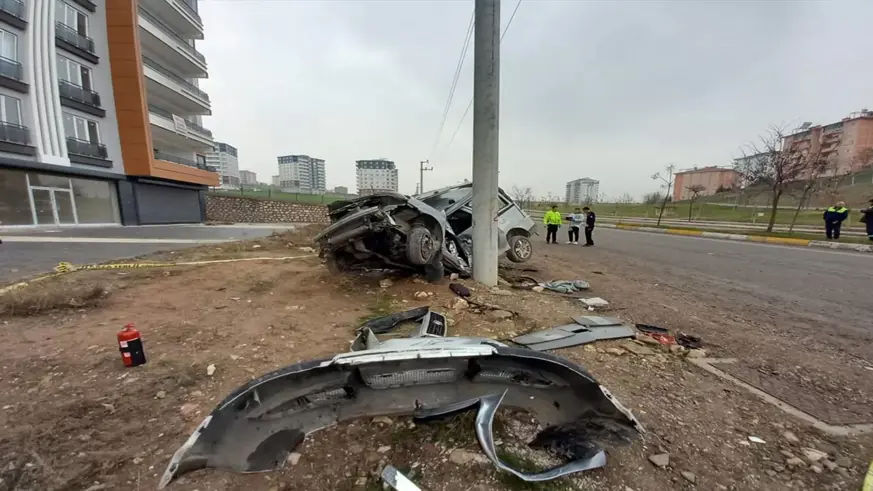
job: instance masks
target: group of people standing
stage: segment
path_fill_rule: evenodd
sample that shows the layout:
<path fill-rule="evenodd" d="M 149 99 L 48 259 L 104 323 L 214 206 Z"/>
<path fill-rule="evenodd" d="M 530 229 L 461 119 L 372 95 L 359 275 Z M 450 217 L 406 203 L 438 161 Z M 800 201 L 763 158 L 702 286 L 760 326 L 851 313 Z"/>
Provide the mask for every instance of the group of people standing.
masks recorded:
<path fill-rule="evenodd" d="M 588 207 L 576 208 L 573 214 L 563 217 L 559 211 L 557 205 L 552 205 L 550 209 L 544 214 L 543 222 L 547 230 L 546 243 L 557 244 L 557 233 L 565 219 L 569 222 L 568 239 L 567 244 L 579 244 L 580 229 L 584 226 L 586 242 L 582 245 L 590 247 L 594 245 L 593 238 L 593 230 L 595 226 L 596 216 L 594 212 Z"/>
<path fill-rule="evenodd" d="M 841 201 L 826 209 L 823 214 L 823 219 L 825 223 L 825 230 L 827 239 L 839 239 L 840 237 L 842 223 L 849 217 L 849 209 L 845 207 L 845 203 Z M 873 241 L 873 199 L 870 199 L 868 208 L 861 210 L 861 215 L 860 222 L 865 223 L 866 227 L 866 232 L 869 240 Z"/>

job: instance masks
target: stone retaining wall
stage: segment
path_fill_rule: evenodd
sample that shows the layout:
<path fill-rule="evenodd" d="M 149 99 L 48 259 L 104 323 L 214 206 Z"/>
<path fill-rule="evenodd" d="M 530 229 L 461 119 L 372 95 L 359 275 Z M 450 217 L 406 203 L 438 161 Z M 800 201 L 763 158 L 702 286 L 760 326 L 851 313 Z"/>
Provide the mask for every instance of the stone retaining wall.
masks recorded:
<path fill-rule="evenodd" d="M 306 223 L 329 223 L 326 206 L 322 205 L 294 203 L 285 201 L 226 196 L 217 196 L 207 194 L 205 202 L 206 206 L 206 220 L 216 222 L 251 223 L 281 223 L 285 222 Z"/>

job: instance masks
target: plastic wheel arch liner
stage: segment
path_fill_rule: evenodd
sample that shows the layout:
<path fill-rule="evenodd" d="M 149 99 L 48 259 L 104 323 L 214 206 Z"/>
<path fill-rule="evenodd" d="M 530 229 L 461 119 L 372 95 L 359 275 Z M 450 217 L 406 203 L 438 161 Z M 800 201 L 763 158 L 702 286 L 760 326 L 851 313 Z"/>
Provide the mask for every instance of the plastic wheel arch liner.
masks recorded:
<path fill-rule="evenodd" d="M 380 349 L 341 354 L 329 359 L 299 363 L 271 372 L 236 389 L 209 414 L 173 456 L 158 486 L 163 488 L 178 476 L 204 467 L 246 472 L 262 472 L 282 467 L 288 455 L 311 433 L 342 422 L 385 415 L 427 416 L 479 406 L 476 431 L 485 452 L 498 468 L 532 480 L 548 479 L 605 464 L 604 447 L 631 442 L 643 429 L 639 422 L 580 366 L 550 354 L 457 338 L 444 338 L 445 344 L 421 349 Z M 570 468 L 556 473 L 558 468 L 531 476 L 509 469 L 496 458 L 490 427 L 497 405 L 529 411 L 543 428 L 529 445 L 548 450 L 568 460 Z"/>

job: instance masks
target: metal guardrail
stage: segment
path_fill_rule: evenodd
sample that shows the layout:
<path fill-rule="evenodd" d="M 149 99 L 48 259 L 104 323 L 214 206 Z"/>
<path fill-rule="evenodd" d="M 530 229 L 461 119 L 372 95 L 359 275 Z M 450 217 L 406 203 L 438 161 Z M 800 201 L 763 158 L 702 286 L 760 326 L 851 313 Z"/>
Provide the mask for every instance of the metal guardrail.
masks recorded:
<path fill-rule="evenodd" d="M 198 51 L 183 38 L 174 32 L 172 28 L 168 26 L 163 22 L 147 11 L 140 7 L 138 11 L 140 15 L 141 15 L 160 28 L 163 32 L 177 41 L 180 47 L 188 52 L 203 63 L 206 63 L 205 56 Z"/>
<path fill-rule="evenodd" d="M 99 93 L 85 88 L 64 80 L 59 80 L 59 88 L 60 96 L 64 97 L 95 107 L 101 107 L 101 99 Z"/>
<path fill-rule="evenodd" d="M 61 22 L 56 22 L 56 37 L 90 53 L 96 54 L 94 42 L 90 37 L 80 34 L 73 28 Z"/>
<path fill-rule="evenodd" d="M 23 71 L 21 63 L 4 57 L 0 57 L 0 75 L 9 78 L 19 81 L 23 80 Z"/>
<path fill-rule="evenodd" d="M 5 122 L 0 122 L 0 141 L 2 141 L 19 144 L 26 145 L 30 144 L 29 130 L 26 126 Z"/>
<path fill-rule="evenodd" d="M 106 159 L 109 157 L 105 145 L 84 140 L 77 139 L 72 137 L 67 137 L 67 148 L 69 153 L 74 154 L 97 158 Z"/>
<path fill-rule="evenodd" d="M 203 90 L 176 74 L 162 67 L 161 65 L 145 56 L 142 56 L 143 64 L 166 76 L 183 86 L 183 89 L 187 90 L 207 101 L 209 101 L 209 96 Z"/>
<path fill-rule="evenodd" d="M 25 6 L 23 2 L 19 0 L 0 0 L 0 10 L 4 11 L 20 19 L 24 20 L 25 12 Z"/>
<path fill-rule="evenodd" d="M 192 121 L 186 120 L 186 124 L 189 128 L 202 135 L 208 136 L 210 138 L 214 137 L 211 131 Z"/>

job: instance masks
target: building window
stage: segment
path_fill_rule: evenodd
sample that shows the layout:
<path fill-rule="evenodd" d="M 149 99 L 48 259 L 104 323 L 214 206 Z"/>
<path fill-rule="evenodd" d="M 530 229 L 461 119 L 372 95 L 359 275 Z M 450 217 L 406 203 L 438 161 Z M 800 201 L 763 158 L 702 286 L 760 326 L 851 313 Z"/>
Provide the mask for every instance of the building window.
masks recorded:
<path fill-rule="evenodd" d="M 94 121 L 70 114 L 64 112 L 63 119 L 65 132 L 67 137 L 96 144 L 100 143 L 98 123 Z"/>
<path fill-rule="evenodd" d="M 0 95 L 0 122 L 22 126 L 21 121 L 20 102 L 18 99 L 4 95 Z"/>
<path fill-rule="evenodd" d="M 56 20 L 76 31 L 79 34 L 83 36 L 88 36 L 87 15 L 64 2 L 60 0 L 56 0 Z"/>
<path fill-rule="evenodd" d="M 18 40 L 16 35 L 1 29 L 0 30 L 0 56 L 11 61 L 18 61 L 18 47 L 17 42 Z"/>
<path fill-rule="evenodd" d="M 59 79 L 78 86 L 90 91 L 92 90 L 91 79 L 91 69 L 65 57 L 58 55 L 57 60 L 57 67 Z"/>

